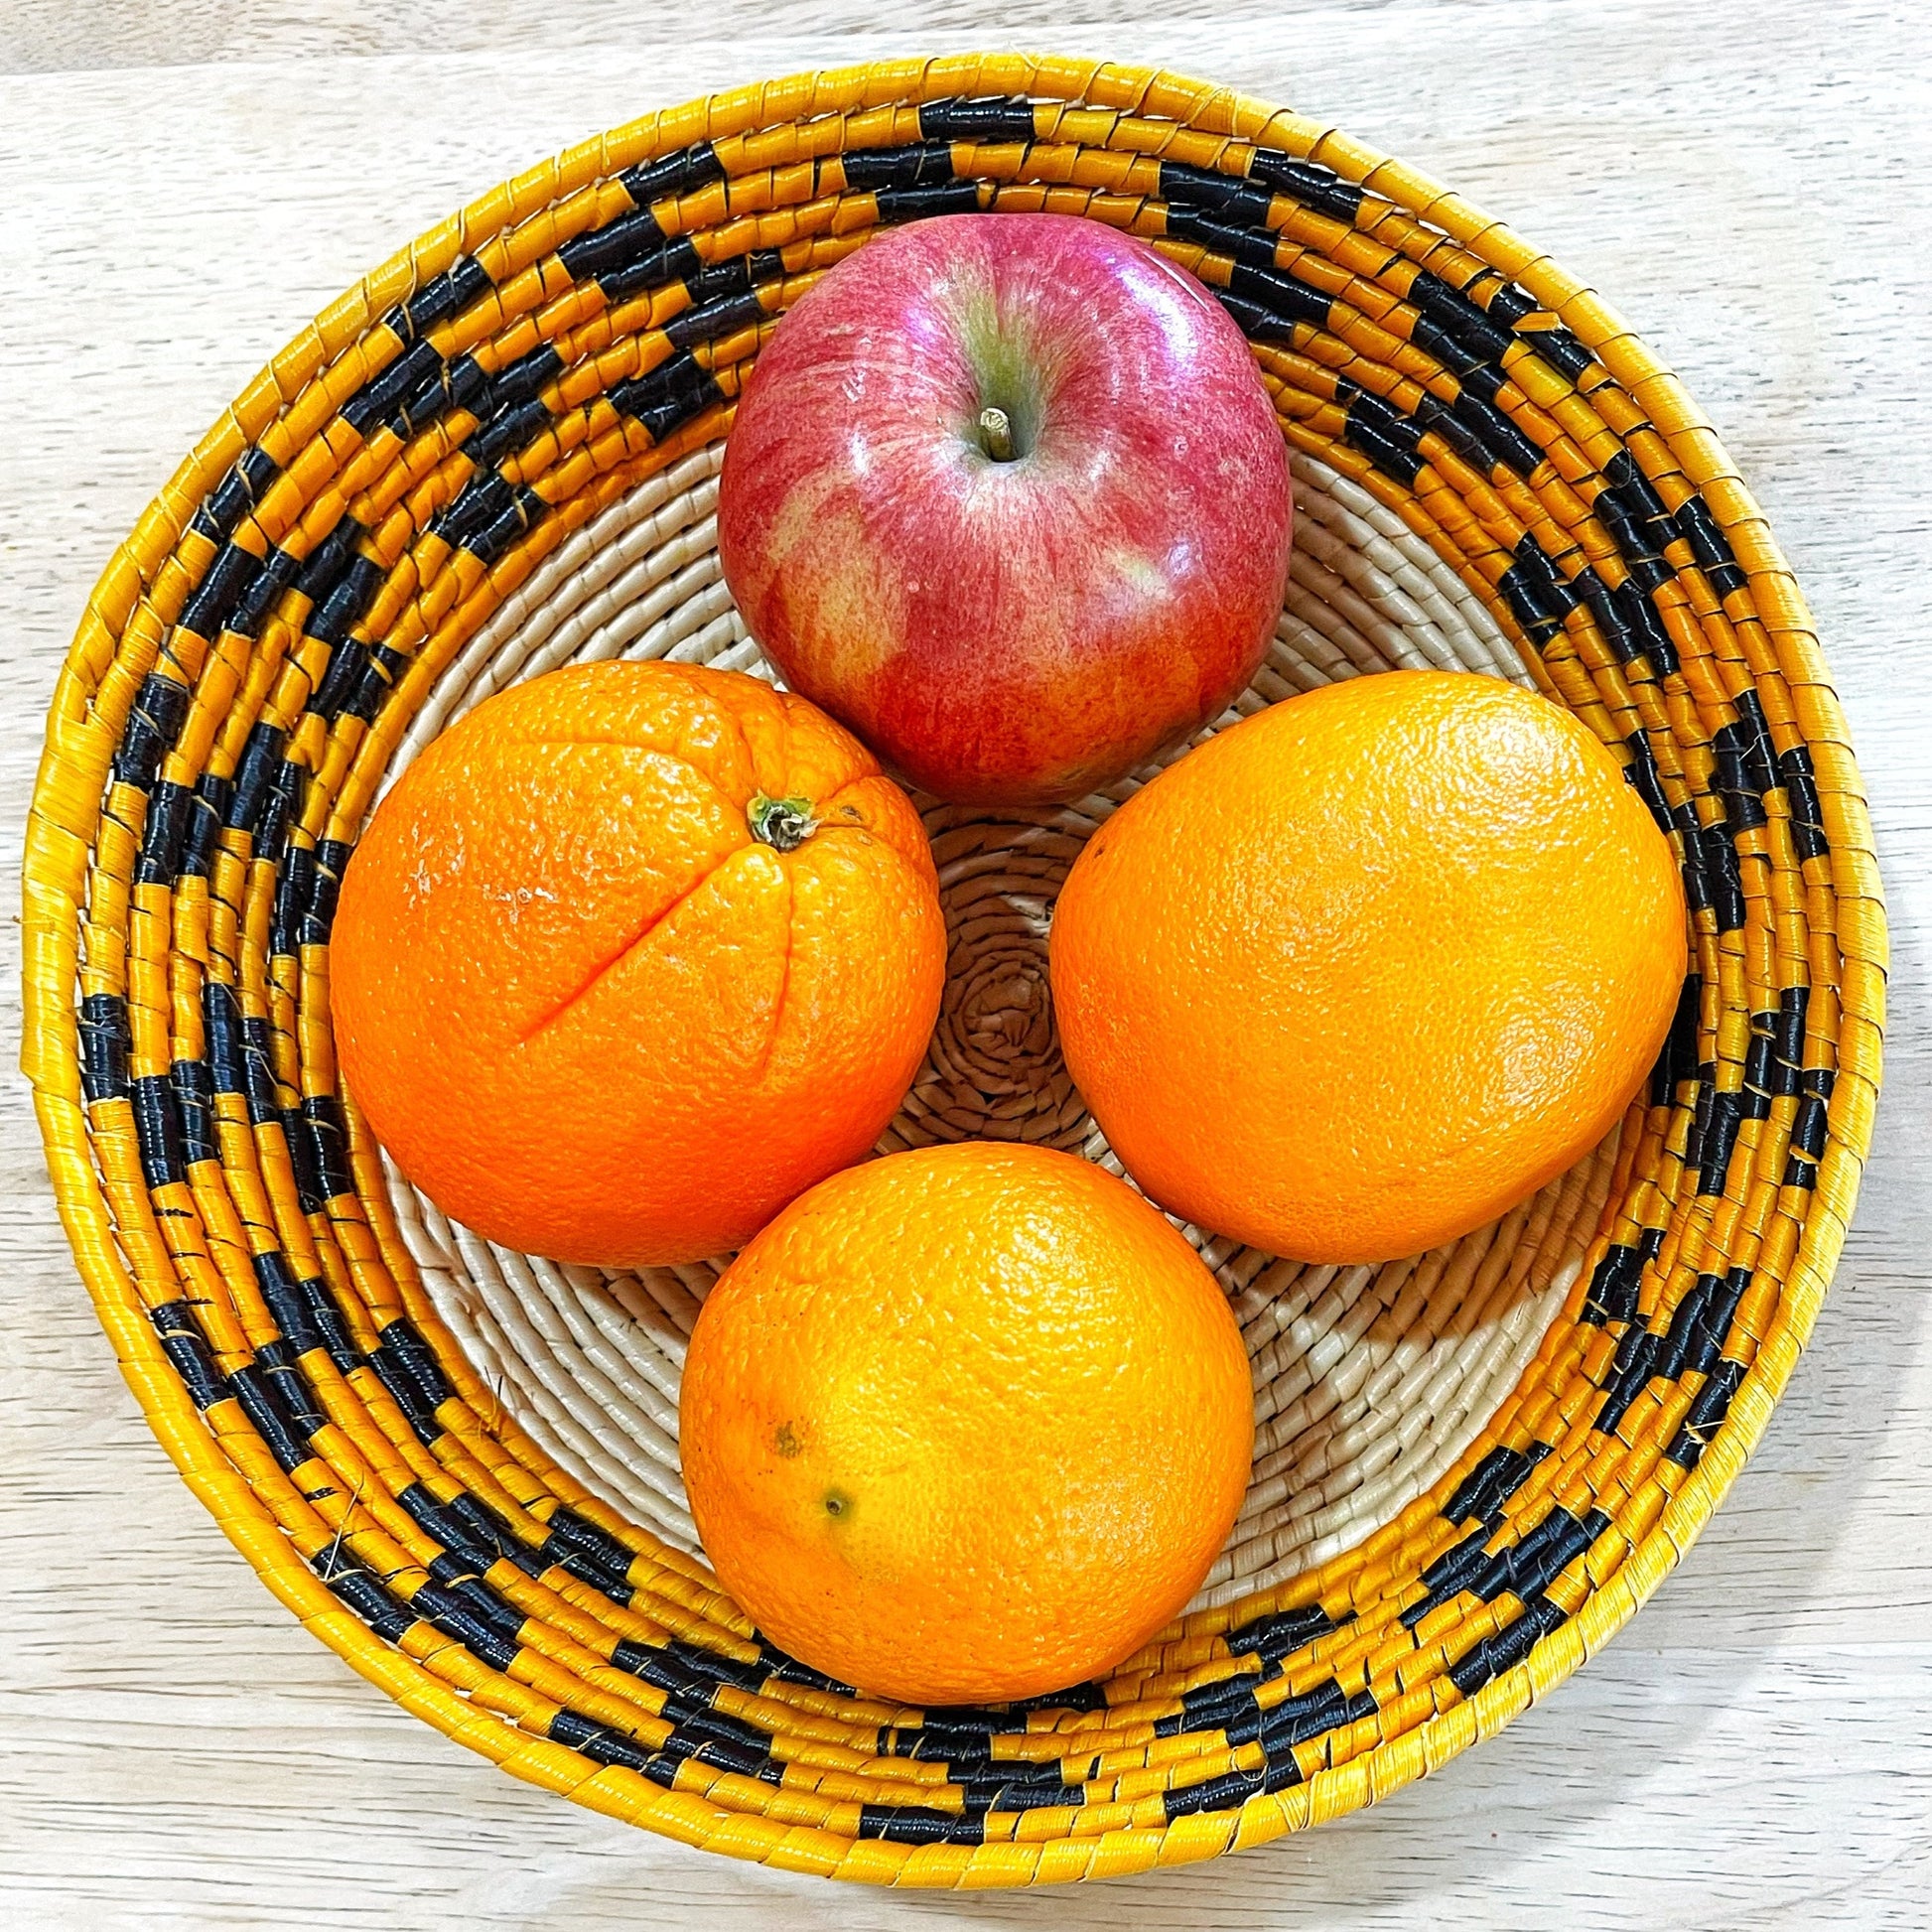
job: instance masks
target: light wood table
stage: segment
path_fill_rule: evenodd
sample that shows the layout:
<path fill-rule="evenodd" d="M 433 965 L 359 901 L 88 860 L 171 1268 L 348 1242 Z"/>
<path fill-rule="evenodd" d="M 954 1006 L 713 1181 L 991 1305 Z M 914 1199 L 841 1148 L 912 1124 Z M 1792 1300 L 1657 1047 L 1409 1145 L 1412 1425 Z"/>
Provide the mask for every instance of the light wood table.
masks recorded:
<path fill-rule="evenodd" d="M 850 1 L 293 0 L 277 6 L 0 0 L 0 866 L 12 877 L 54 671 L 96 572 L 181 455 L 273 349 L 363 270 L 488 185 L 588 132 L 732 81 L 884 53 L 1024 43 L 1173 66 L 1318 113 L 1450 182 L 1607 292 L 1710 409 L 1807 584 L 1863 762 L 1891 900 L 1895 1001 L 1877 1148 L 1839 1280 L 1765 1443 L 1706 1537 L 1631 1628 L 1544 1707 L 1388 1806 L 1249 1856 L 1074 1893 L 938 1897 L 864 1893 L 698 1856 L 520 1786 L 400 1713 L 306 1635 L 268 1595 L 178 1479 L 119 1379 L 62 1241 L 23 1082 L 0 1087 L 0 1917 L 8 1927 L 1860 1927 L 1932 1923 L 1932 1362 L 1925 1341 L 1932 1275 L 1932 1031 L 1924 997 L 1932 935 L 1932 644 L 1926 617 L 1932 485 L 1931 29 L 1922 9 L 1796 0 L 1178 5 L 1070 29 L 1040 0 L 899 0 L 884 34 Z M 17 1054 L 18 925 L 0 925 L 0 1029 Z"/>

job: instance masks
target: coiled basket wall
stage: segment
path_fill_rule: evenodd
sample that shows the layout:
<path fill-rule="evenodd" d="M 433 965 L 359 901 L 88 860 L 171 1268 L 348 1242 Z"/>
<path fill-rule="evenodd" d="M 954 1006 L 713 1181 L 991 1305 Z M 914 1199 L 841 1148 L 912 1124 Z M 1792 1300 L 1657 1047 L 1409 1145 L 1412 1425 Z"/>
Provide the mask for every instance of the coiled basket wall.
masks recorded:
<path fill-rule="evenodd" d="M 105 571 L 59 681 L 27 846 L 27 1059 L 66 1228 L 128 1378 L 181 1471 L 289 1609 L 398 1703 L 517 1775 L 698 1847 L 842 1878 L 980 1887 L 1125 1873 L 1257 1843 L 1384 1796 L 1499 1726 L 1616 1631 L 1696 1536 L 1763 1429 L 1828 1285 L 1854 1199 L 1879 1078 L 1884 923 L 1859 776 L 1801 597 L 1756 507 L 1695 404 L 1598 298 L 1467 203 L 1332 130 L 1206 83 L 1086 62 L 1005 56 L 894 63 L 756 85 L 646 118 L 532 170 L 440 226 L 346 294 L 267 367 L 187 461 Z M 1292 451 L 1300 510 L 1296 574 L 1273 653 L 1240 710 L 1340 675 L 1425 662 L 1532 681 L 1598 732 L 1676 846 L 1693 909 L 1693 969 L 1666 1053 L 1616 1136 L 1523 1209 L 1451 1248 L 1375 1269 L 1304 1269 L 1191 1232 L 1227 1287 L 1251 1344 L 1260 1430 L 1250 1504 L 1194 1611 L 1110 1679 L 1013 1709 L 906 1711 L 835 1685 L 763 1644 L 704 1568 L 676 1480 L 675 1396 L 684 1336 L 715 1268 L 606 1275 L 502 1253 L 444 1221 L 384 1166 L 335 1077 L 327 996 L 336 886 L 369 804 L 406 757 L 488 690 L 578 656 L 666 653 L 761 671 L 717 574 L 710 506 L 735 395 L 785 307 L 880 225 L 953 210 L 1044 207 L 1106 220 L 1146 236 L 1216 290 L 1248 335 Z M 976 815 L 926 802 L 948 903 L 952 982 L 930 1058 L 887 1144 L 992 1133 L 1109 1155 L 1057 1060 L 1042 967 L 1052 893 L 1084 836 L 1133 783 L 1068 810 Z"/>

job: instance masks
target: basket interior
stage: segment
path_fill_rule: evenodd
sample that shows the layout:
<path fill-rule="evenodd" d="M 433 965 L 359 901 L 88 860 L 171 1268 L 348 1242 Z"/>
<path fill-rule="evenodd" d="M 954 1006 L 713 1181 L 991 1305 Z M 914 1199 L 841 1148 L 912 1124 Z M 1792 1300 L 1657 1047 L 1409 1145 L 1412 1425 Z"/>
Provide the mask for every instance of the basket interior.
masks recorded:
<path fill-rule="evenodd" d="M 1084 63 L 991 57 L 881 66 L 749 88 L 636 123 L 509 183 L 370 277 L 277 358 L 197 451 L 102 578 L 58 691 L 28 852 L 28 1054 L 67 1223 L 105 1323 L 160 1436 L 272 1587 L 349 1661 L 426 1719 L 524 1776 L 696 1845 L 845 1877 L 990 1885 L 1099 1875 L 1246 1845 L 1381 1796 L 1495 1727 L 1618 1627 L 1695 1536 L 1764 1425 L 1836 1260 L 1875 1094 L 1883 935 L 1856 772 L 1797 591 L 1752 501 L 1689 399 L 1606 307 L 1496 222 L 1327 128 L 1201 83 Z M 1217 291 L 1251 340 L 1296 466 L 1299 556 L 1275 650 L 1244 705 L 1388 664 L 1433 662 L 1532 680 L 1601 736 L 1678 849 L 1693 914 L 1693 976 L 1658 1070 L 1612 1141 L 1518 1213 L 1437 1255 L 1376 1270 L 1309 1270 L 1205 1243 L 1247 1328 L 1263 1427 L 1250 1504 L 1195 1612 L 1110 1678 L 1022 1708 L 918 1713 L 882 1706 L 764 1647 L 696 1559 L 674 1472 L 675 1370 L 708 1269 L 608 1277 L 503 1254 L 449 1226 L 388 1173 L 336 1080 L 328 1024 L 328 928 L 341 870 L 380 785 L 451 717 L 500 684 L 579 656 L 661 653 L 759 669 L 717 574 L 709 513 L 733 397 L 783 309 L 878 225 L 952 210 L 1047 207 L 1139 231 Z M 1053 1052 L 1041 961 L 1054 885 L 1116 793 L 1062 811 L 986 817 L 930 808 L 954 951 L 934 1051 L 887 1144 L 1011 1133 L 1107 1157 Z"/>
<path fill-rule="evenodd" d="M 1258 1441 L 1249 1497 L 1227 1547 L 1190 1608 L 1224 1603 L 1294 1579 L 1388 1522 L 1450 1467 L 1529 1362 L 1602 1219 L 1619 1136 L 1517 1211 L 1439 1252 L 1374 1267 L 1305 1267 L 1187 1228 L 1237 1308 L 1255 1370 Z M 385 1160 L 390 1203 L 438 1317 L 496 1401 L 558 1464 L 622 1515 L 687 1554 L 702 1555 L 678 1474 L 677 1400 L 685 1343 L 703 1298 L 728 1261 L 630 1272 L 574 1267 L 501 1249 L 446 1218 Z M 1071 808 L 985 814 L 919 798 L 939 863 L 950 942 L 943 1013 L 924 1067 L 880 1151 L 971 1138 L 1018 1138 L 1081 1154 L 1129 1179 L 1069 1081 L 1053 1029 L 1045 959 L 1053 897 L 1085 838 L 1158 764 Z M 773 676 L 722 590 L 713 522 L 722 444 L 713 444 L 638 485 L 566 542 L 452 662 L 390 759 L 385 787 L 434 736 L 494 691 L 569 661 L 663 656 Z M 1316 457 L 1293 457 L 1301 543 L 1270 660 L 1215 730 L 1272 701 L 1343 677 L 1416 666 L 1530 679 L 1486 607 L 1399 517 Z"/>

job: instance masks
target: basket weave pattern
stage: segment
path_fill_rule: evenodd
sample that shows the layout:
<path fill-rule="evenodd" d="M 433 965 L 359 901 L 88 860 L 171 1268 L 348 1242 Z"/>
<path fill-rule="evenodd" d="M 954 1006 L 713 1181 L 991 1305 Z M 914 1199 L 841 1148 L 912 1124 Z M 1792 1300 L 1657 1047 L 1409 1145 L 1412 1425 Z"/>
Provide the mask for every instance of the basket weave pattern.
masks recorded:
<path fill-rule="evenodd" d="M 276 1594 L 358 1670 L 428 1722 L 529 1780 L 706 1849 L 841 1877 L 945 1885 L 1020 1884 L 1133 1871 L 1263 1841 L 1385 1795 L 1497 1727 L 1619 1628 L 1699 1531 L 1761 1432 L 1830 1281 L 1869 1138 L 1883 1016 L 1884 917 L 1858 774 L 1800 595 L 1758 511 L 1694 404 L 1599 299 L 1467 204 L 1327 128 L 1206 84 L 1111 66 L 1011 56 L 885 64 L 748 88 L 643 119 L 511 181 L 372 274 L 278 356 L 194 452 L 100 580 L 57 689 L 27 847 L 27 1056 L 65 1226 L 129 1381 L 181 1469 Z M 1388 660 L 1389 583 L 1452 662 L 1528 674 L 1612 746 L 1680 852 L 1693 913 L 1693 979 L 1649 1092 L 1564 1199 L 1486 1237 L 1562 1307 L 1442 1467 L 1345 1548 L 1270 1550 L 1111 1679 L 1022 1709 L 918 1713 L 870 1702 L 765 1648 L 677 1536 L 657 1537 L 524 1430 L 442 1318 L 416 1256 L 462 1241 L 392 1186 L 335 1076 L 328 1017 L 328 919 L 352 840 L 395 758 L 489 684 L 577 653 L 650 648 L 754 667 L 699 526 L 739 383 L 784 308 L 878 224 L 962 208 L 1045 207 L 1133 228 L 1217 289 L 1250 338 L 1296 461 L 1308 559 L 1254 701 Z M 1016 1130 L 1095 1149 L 1039 1035 L 981 1022 L 991 960 L 1030 955 L 1015 878 L 1050 883 L 1078 834 L 1050 816 L 999 830 L 932 818 L 953 900 L 956 975 L 931 1066 L 897 1132 Z M 567 593 L 633 545 L 639 578 Z M 1297 1306 L 1277 1285 L 1243 1313 Z"/>

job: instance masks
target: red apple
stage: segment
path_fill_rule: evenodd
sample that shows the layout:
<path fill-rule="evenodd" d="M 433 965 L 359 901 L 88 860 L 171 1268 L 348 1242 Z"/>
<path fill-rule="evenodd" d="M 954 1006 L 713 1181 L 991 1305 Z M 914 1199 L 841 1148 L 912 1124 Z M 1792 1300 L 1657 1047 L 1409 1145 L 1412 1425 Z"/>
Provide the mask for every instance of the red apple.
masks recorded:
<path fill-rule="evenodd" d="M 970 214 L 929 219 L 880 235 L 837 265 L 796 304 L 759 356 L 727 444 L 718 514 L 723 573 L 750 629 L 791 687 L 840 718 L 914 783 L 962 804 L 1007 804 L 1075 799 L 1215 717 L 1255 674 L 1283 605 L 1293 515 L 1284 439 L 1240 329 L 1205 288 L 1147 245 L 1096 220 L 1046 214 Z"/>

